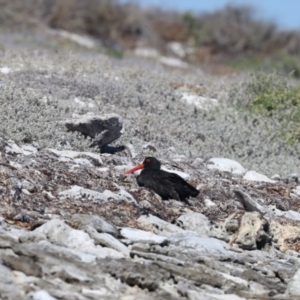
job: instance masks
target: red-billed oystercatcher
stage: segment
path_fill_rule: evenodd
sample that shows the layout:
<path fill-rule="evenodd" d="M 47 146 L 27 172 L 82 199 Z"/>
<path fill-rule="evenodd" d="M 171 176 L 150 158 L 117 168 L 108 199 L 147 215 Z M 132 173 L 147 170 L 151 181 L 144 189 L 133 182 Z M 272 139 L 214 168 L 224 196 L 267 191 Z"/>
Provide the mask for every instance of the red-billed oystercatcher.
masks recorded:
<path fill-rule="evenodd" d="M 164 200 L 174 199 L 189 204 L 186 199 L 190 197 L 195 197 L 199 195 L 199 191 L 187 182 L 177 174 L 168 172 L 160 169 L 161 168 L 161 164 L 156 158 L 152 157 L 146 157 L 143 163 L 136 166 L 125 172 L 125 174 L 132 173 L 140 169 L 143 169 L 139 176 L 138 175 L 136 179 L 139 186 L 143 186 L 151 189 L 160 196 Z"/>

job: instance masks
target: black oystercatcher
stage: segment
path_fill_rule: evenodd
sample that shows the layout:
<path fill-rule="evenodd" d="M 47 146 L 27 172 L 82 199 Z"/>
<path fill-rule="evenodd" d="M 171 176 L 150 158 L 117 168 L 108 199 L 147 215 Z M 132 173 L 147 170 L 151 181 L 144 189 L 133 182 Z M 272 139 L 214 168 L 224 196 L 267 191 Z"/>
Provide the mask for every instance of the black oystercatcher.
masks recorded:
<path fill-rule="evenodd" d="M 189 204 L 186 199 L 190 197 L 196 197 L 200 192 L 177 174 L 168 172 L 160 169 L 161 164 L 156 158 L 152 157 L 146 157 L 143 163 L 136 166 L 125 172 L 125 174 L 132 173 L 140 169 L 143 169 L 139 176 L 138 175 L 136 179 L 139 186 L 144 186 L 151 189 L 156 193 L 161 196 L 162 200 L 174 199 Z"/>

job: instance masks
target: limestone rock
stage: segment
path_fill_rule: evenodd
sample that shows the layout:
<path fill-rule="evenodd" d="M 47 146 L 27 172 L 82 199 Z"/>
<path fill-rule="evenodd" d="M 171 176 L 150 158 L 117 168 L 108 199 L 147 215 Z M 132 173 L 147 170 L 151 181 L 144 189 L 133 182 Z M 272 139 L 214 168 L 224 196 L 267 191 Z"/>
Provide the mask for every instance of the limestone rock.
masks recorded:
<path fill-rule="evenodd" d="M 71 187 L 71 189 L 65 191 L 59 192 L 58 197 L 62 199 L 67 198 L 72 198 L 85 200 L 86 199 L 91 200 L 97 202 L 106 202 L 111 200 L 132 202 L 136 204 L 138 204 L 137 203 L 133 197 L 127 192 L 121 189 L 118 193 L 114 193 L 106 189 L 103 193 L 81 187 L 76 185 Z"/>
<path fill-rule="evenodd" d="M 290 299 L 295 299 L 295 297 L 300 297 L 300 284 L 299 286 L 300 278 L 300 268 L 295 274 L 289 283 L 288 282 L 286 293 L 289 298 L 290 296 Z"/>
<path fill-rule="evenodd" d="M 115 250 L 111 249 L 103 248 L 94 244 L 94 240 L 92 240 L 88 234 L 82 231 L 73 229 L 63 222 L 64 221 L 54 219 L 46 223 L 40 227 L 35 230 L 36 233 L 42 233 L 46 235 L 48 240 L 52 242 L 61 244 L 66 245 L 70 248 L 76 249 L 82 252 L 87 253 L 94 254 L 100 257 L 107 256 L 122 257 L 123 255 L 119 252 Z"/>
<path fill-rule="evenodd" d="M 29 293 L 28 295 L 29 299 L 36 300 L 56 300 L 57 298 L 52 297 L 48 292 L 44 290 L 39 290 L 41 291 L 33 292 Z"/>
<path fill-rule="evenodd" d="M 271 238 L 269 230 L 269 225 L 268 221 L 257 212 L 247 212 L 239 211 L 232 214 L 221 224 L 215 225 L 213 228 L 215 235 L 231 244 L 236 243 L 240 248 L 249 250 L 260 249 L 264 248 L 266 246 L 270 244 Z"/>
<path fill-rule="evenodd" d="M 173 234 L 174 233 L 180 232 L 184 232 L 184 230 L 178 226 L 169 223 L 157 217 L 150 214 L 148 216 L 142 215 L 138 220 L 138 222 L 142 225 L 147 227 L 155 232 L 164 236 L 169 236 Z"/>
<path fill-rule="evenodd" d="M 180 227 L 186 230 L 189 230 L 194 231 L 201 236 L 209 236 L 210 232 L 210 229 L 211 225 L 209 219 L 204 215 L 200 213 L 189 213 L 182 215 L 176 220 L 175 224 Z"/>
<path fill-rule="evenodd" d="M 257 249 L 261 249 L 270 243 L 271 239 L 269 232 L 269 225 L 268 221 L 264 218 L 257 212 L 247 212 L 242 215 L 239 228 L 237 232 L 231 239 L 230 243 L 236 243 L 240 248 L 250 250 Z"/>
<path fill-rule="evenodd" d="M 108 222 L 103 218 L 100 217 L 96 215 L 76 214 L 74 214 L 71 219 L 71 220 L 73 224 L 81 229 L 85 230 L 90 227 L 96 230 L 97 232 L 102 233 L 107 233 L 112 235 L 115 236 L 117 235 L 118 231 L 116 226 Z"/>
<path fill-rule="evenodd" d="M 101 156 L 98 154 L 90 152 L 81 152 L 68 150 L 64 150 L 60 151 L 55 149 L 48 148 L 46 150 L 56 154 L 57 155 L 64 157 L 68 157 L 74 159 L 85 158 L 89 160 L 92 164 L 96 166 L 100 166 L 103 164 Z"/>
<path fill-rule="evenodd" d="M 268 177 L 264 175 L 252 170 L 253 171 L 248 171 L 244 176 L 243 178 L 246 180 L 252 181 L 263 182 L 276 183 L 276 181 L 268 178 Z"/>
<path fill-rule="evenodd" d="M 167 239 L 165 237 L 157 235 L 153 233 L 137 229 L 131 228 L 122 228 L 120 232 L 120 235 L 131 242 L 145 242 L 155 244 L 163 244 L 167 243 Z"/>
<path fill-rule="evenodd" d="M 252 212 L 250 211 L 255 211 L 261 213 L 259 214 L 264 214 L 267 212 L 265 208 L 258 203 L 258 202 L 251 198 L 248 194 L 243 191 L 239 189 L 234 189 L 235 196 L 236 196 L 238 201 L 240 201 L 246 210 Z"/>
<path fill-rule="evenodd" d="M 241 174 L 245 173 L 246 170 L 244 168 L 241 164 L 233 160 L 225 158 L 213 158 L 209 159 L 207 167 L 210 169 L 217 169 L 221 171 L 233 173 L 231 174 Z"/>
<path fill-rule="evenodd" d="M 33 259 L 25 256 L 18 257 L 12 256 L 5 256 L 3 257 L 2 258 L 3 262 L 12 269 L 15 270 L 20 271 L 24 273 L 29 276 L 41 277 L 42 275 L 42 269 L 40 265 L 36 263 Z"/>
<path fill-rule="evenodd" d="M 300 230 L 299 226 L 297 226 L 290 224 L 285 224 L 283 225 L 278 222 L 274 221 L 276 220 L 271 220 L 270 224 L 270 228 L 272 232 L 273 236 L 273 240 L 279 248 L 281 251 L 285 252 L 288 250 L 293 250 L 297 252 L 300 252 Z"/>

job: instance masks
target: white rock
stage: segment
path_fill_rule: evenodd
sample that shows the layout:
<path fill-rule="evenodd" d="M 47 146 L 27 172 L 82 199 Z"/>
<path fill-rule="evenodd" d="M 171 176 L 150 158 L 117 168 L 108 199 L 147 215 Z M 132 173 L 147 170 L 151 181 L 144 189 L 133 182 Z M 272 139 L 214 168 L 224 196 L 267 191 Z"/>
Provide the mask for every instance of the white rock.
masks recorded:
<path fill-rule="evenodd" d="M 79 165 L 83 165 L 91 167 L 93 167 L 93 165 L 88 159 L 84 158 L 77 158 L 73 160 Z"/>
<path fill-rule="evenodd" d="M 277 209 L 275 205 L 269 205 L 268 207 L 267 205 L 268 213 L 274 216 L 278 216 L 282 217 L 283 216 L 289 219 L 297 221 L 300 221 L 300 213 L 292 210 L 286 211 L 284 211 Z"/>
<path fill-rule="evenodd" d="M 137 204 L 136 200 L 132 197 L 132 195 L 127 192 L 126 191 L 121 189 L 116 193 L 114 193 L 106 189 L 103 193 L 99 192 L 74 185 L 68 190 L 58 193 L 58 197 L 63 199 L 66 198 L 82 199 L 81 200 L 87 199 L 95 201 L 102 201 L 106 202 L 111 200 L 120 201 L 125 201 Z"/>
<path fill-rule="evenodd" d="M 190 300 L 216 300 L 216 298 L 212 297 L 215 295 L 213 294 L 208 294 L 207 292 L 201 291 L 196 291 L 191 289 L 187 289 L 186 292 L 187 298 Z"/>
<path fill-rule="evenodd" d="M 76 97 L 72 100 L 80 107 L 85 107 L 86 105 L 86 103 L 85 102 L 80 100 L 80 99 Z"/>
<path fill-rule="evenodd" d="M 298 271 L 294 274 L 293 278 L 289 281 L 287 286 L 286 293 L 287 294 L 291 296 L 291 300 L 293 296 L 299 296 L 300 298 L 300 269 L 298 269 Z"/>
<path fill-rule="evenodd" d="M 137 221 L 143 226 L 150 227 L 155 232 L 161 235 L 165 236 L 169 236 L 174 233 L 183 232 L 185 232 L 185 230 L 175 225 L 165 221 L 157 217 L 150 214 L 148 216 L 144 215 L 140 216 Z"/>
<path fill-rule="evenodd" d="M 79 260 L 85 263 L 91 263 L 95 262 L 98 258 L 104 258 L 108 257 L 107 252 L 102 252 L 99 246 L 99 250 L 100 249 L 97 254 L 93 253 L 88 253 L 77 249 L 69 248 L 62 246 L 55 245 L 46 240 L 42 240 L 38 242 L 39 247 L 43 248 L 46 252 L 50 248 L 52 252 L 60 253 L 69 256 L 77 257 L 78 259 Z"/>
<path fill-rule="evenodd" d="M 8 140 L 6 143 L 5 148 L 6 153 L 9 154 L 21 154 L 23 153 L 19 146 L 13 141 L 12 140 Z"/>
<path fill-rule="evenodd" d="M 164 167 L 161 167 L 161 169 L 168 172 L 177 174 L 178 175 L 184 179 L 189 179 L 190 177 L 190 175 L 184 172 L 176 170 L 171 170 Z"/>
<path fill-rule="evenodd" d="M 243 166 L 239 163 L 233 160 L 225 158 L 213 158 L 209 159 L 209 163 L 207 166 L 208 169 L 217 169 L 221 171 L 228 172 L 235 174 L 241 174 L 245 172 L 246 171 Z"/>
<path fill-rule="evenodd" d="M 54 149 L 49 148 L 45 150 L 47 150 L 51 152 L 56 154 L 56 155 L 70 158 L 74 159 L 86 156 L 91 158 L 91 159 L 96 161 L 98 165 L 102 165 L 103 164 L 101 156 L 98 154 L 90 152 L 80 152 L 68 150 L 63 150 L 61 151 Z"/>
<path fill-rule="evenodd" d="M 211 226 L 209 219 L 204 215 L 200 213 L 188 213 L 183 215 L 182 215 L 178 218 L 177 219 L 175 224 L 180 227 L 186 230 L 190 230 L 196 232 L 200 236 L 204 236 L 208 237 L 210 232 Z"/>
<path fill-rule="evenodd" d="M 251 181 L 264 182 L 276 183 L 276 181 L 274 180 L 269 179 L 268 177 L 255 171 L 249 171 L 244 175 L 243 179 Z"/>
<path fill-rule="evenodd" d="M 167 44 L 167 46 L 173 53 L 181 58 L 184 58 L 186 56 L 186 52 L 183 45 L 181 43 L 177 42 L 171 42 Z"/>
<path fill-rule="evenodd" d="M 53 297 L 45 290 L 40 290 L 36 292 L 32 292 L 28 294 L 28 299 L 37 300 L 56 300 L 58 299 Z"/>
<path fill-rule="evenodd" d="M 112 296 L 111 292 L 107 289 L 103 287 L 96 290 L 86 289 L 88 288 L 83 287 L 81 291 L 83 295 L 84 295 L 92 299 L 97 299 L 94 297 L 99 297 L 103 298 L 103 296 Z"/>
<path fill-rule="evenodd" d="M 73 265 L 56 265 L 52 266 L 49 272 L 51 272 L 49 273 L 55 275 L 58 277 L 60 276 L 57 274 L 63 274 L 67 277 L 77 282 L 92 282 L 93 280 L 92 278 L 88 276 L 84 270 L 81 270 Z"/>
<path fill-rule="evenodd" d="M 10 161 L 9 160 L 9 165 L 10 165 L 15 168 L 20 170 L 21 169 L 24 167 L 20 164 L 16 162 Z"/>
<path fill-rule="evenodd" d="M 23 145 L 20 147 L 24 155 L 26 155 L 26 156 L 34 154 L 38 152 L 38 151 L 34 146 L 30 145 Z"/>
<path fill-rule="evenodd" d="M 109 171 L 109 168 L 105 167 L 101 167 L 103 168 L 97 168 L 96 170 L 100 172 L 105 172 Z"/>
<path fill-rule="evenodd" d="M 43 189 L 42 194 L 48 195 L 46 196 L 50 199 L 55 199 L 55 198 L 51 192 L 49 190 L 49 192 L 44 190 Z"/>
<path fill-rule="evenodd" d="M 31 195 L 31 193 L 26 189 L 22 189 L 22 193 L 24 193 L 26 195 Z"/>
<path fill-rule="evenodd" d="M 195 250 L 197 250 L 199 253 L 213 255 L 222 255 L 222 254 L 226 255 L 230 251 L 227 243 L 218 239 L 214 238 L 205 237 L 201 237 L 194 233 L 195 232 L 190 232 L 186 231 L 184 234 L 180 233 L 169 238 L 171 244 L 182 247 L 183 249 L 187 249 L 189 248 Z"/>
<path fill-rule="evenodd" d="M 147 242 L 155 244 L 161 244 L 166 242 L 168 240 L 164 237 L 159 235 L 154 234 L 154 233 L 137 229 L 133 228 L 125 227 L 121 229 L 120 234 L 122 237 L 132 242 Z"/>
<path fill-rule="evenodd" d="M 0 68 L 0 72 L 3 74 L 8 74 L 12 71 L 11 68 L 5 66 Z"/>
<path fill-rule="evenodd" d="M 58 161 L 62 162 L 66 162 L 66 163 L 74 161 L 70 158 L 65 156 L 60 156 L 62 157 L 58 157 Z M 72 165 L 74 166 L 70 166 L 71 171 L 72 170 L 79 167 L 78 165 Z"/>
<path fill-rule="evenodd" d="M 152 206 L 152 205 L 148 200 L 144 200 L 140 202 L 139 201 L 139 205 L 144 208 L 151 208 Z"/>
<path fill-rule="evenodd" d="M 225 294 L 221 295 L 215 294 L 211 294 L 207 293 L 206 295 L 207 295 L 211 296 L 213 300 L 247 300 L 246 298 L 237 296 L 238 295 L 230 294 Z"/>
<path fill-rule="evenodd" d="M 94 240 L 90 238 L 89 234 L 81 230 L 77 230 L 72 228 L 66 224 L 62 220 L 54 219 L 49 221 L 38 228 L 34 231 L 37 234 L 44 234 L 49 241 L 56 243 L 62 244 L 69 248 L 78 250 L 85 253 L 93 254 L 100 258 L 111 256 L 109 257 L 121 258 L 125 256 L 123 254 L 115 250 L 108 248 L 103 248 L 94 244 Z"/>
<path fill-rule="evenodd" d="M 204 202 L 207 207 L 211 207 L 216 206 L 216 204 L 208 198 L 204 199 Z"/>
<path fill-rule="evenodd" d="M 69 198 L 80 199 L 84 200 L 85 199 L 89 199 L 95 201 L 105 201 L 105 203 L 108 199 L 107 196 L 103 195 L 103 193 L 88 189 L 79 186 L 73 185 L 75 186 L 71 186 L 71 189 L 58 193 L 58 197 L 61 198 Z"/>
<path fill-rule="evenodd" d="M 15 242 L 19 242 L 19 238 L 29 233 L 28 232 L 22 229 L 14 228 L 10 227 L 8 231 L 5 223 L 2 225 L 1 223 L 0 231 L 1 233 L 4 237 L 7 236 L 7 238 L 14 240 Z M 5 231 L 3 230 L 4 228 L 5 230 Z"/>
<path fill-rule="evenodd" d="M 211 107 L 217 106 L 219 105 L 219 101 L 217 99 L 213 98 L 209 98 L 201 96 L 195 94 L 191 94 L 186 92 L 182 92 L 184 93 L 181 93 L 183 101 L 190 105 L 193 105 L 200 109 L 206 110 L 210 108 Z"/>
<path fill-rule="evenodd" d="M 289 211 L 285 211 L 284 214 L 285 217 L 293 220 L 300 221 L 300 213 L 292 210 L 287 210 Z"/>
<path fill-rule="evenodd" d="M 26 180 L 23 180 L 21 186 L 22 189 L 25 189 L 29 191 L 29 192 L 33 192 L 35 189 L 35 185 L 33 183 Z"/>
<path fill-rule="evenodd" d="M 234 283 L 241 288 L 248 289 L 248 281 L 241 278 L 224 273 L 220 272 L 220 273 L 226 281 L 228 280 L 228 282 L 226 282 L 222 287 L 225 291 L 228 286 L 229 290 L 232 286 L 232 283 Z"/>
<path fill-rule="evenodd" d="M 296 189 L 293 190 L 296 195 L 300 196 L 300 186 L 297 186 Z"/>
<path fill-rule="evenodd" d="M 183 155 L 176 154 L 172 155 L 172 160 L 178 162 L 180 162 L 186 160 L 187 157 L 184 155 Z"/>
<path fill-rule="evenodd" d="M 14 280 L 18 285 L 31 284 L 36 284 L 38 283 L 40 279 L 36 277 L 32 276 L 28 276 L 22 272 L 18 271 L 12 271 L 12 274 L 14 278 Z"/>
<path fill-rule="evenodd" d="M 126 191 L 122 189 L 120 189 L 117 194 L 120 198 L 120 200 L 126 200 L 128 202 L 138 204 L 131 194 Z"/>
<path fill-rule="evenodd" d="M 105 246 L 116 250 L 122 253 L 126 256 L 129 257 L 130 252 L 128 248 L 122 243 L 111 235 L 106 233 L 99 233 L 95 230 L 93 230 L 93 238 L 96 242 L 96 243 L 102 245 L 100 246 Z"/>
<path fill-rule="evenodd" d="M 73 42 L 77 43 L 79 45 L 87 48 L 90 49 L 96 48 L 98 45 L 97 41 L 94 39 L 88 36 L 81 35 L 73 33 L 63 30 L 59 29 L 61 30 L 52 30 L 52 32 L 59 35 L 60 36 L 70 40 Z"/>
<path fill-rule="evenodd" d="M 135 55 L 143 57 L 152 58 L 156 58 L 160 56 L 160 53 L 154 48 L 144 48 L 140 47 L 142 48 L 136 48 L 134 51 Z"/>
<path fill-rule="evenodd" d="M 278 174 L 276 174 L 272 176 L 271 179 L 276 180 L 280 180 L 281 178 L 282 177 Z"/>
<path fill-rule="evenodd" d="M 172 57 L 161 56 L 159 60 L 160 62 L 161 63 L 165 65 L 170 67 L 183 68 L 187 68 L 188 66 L 189 65 L 185 62 L 179 59 Z"/>

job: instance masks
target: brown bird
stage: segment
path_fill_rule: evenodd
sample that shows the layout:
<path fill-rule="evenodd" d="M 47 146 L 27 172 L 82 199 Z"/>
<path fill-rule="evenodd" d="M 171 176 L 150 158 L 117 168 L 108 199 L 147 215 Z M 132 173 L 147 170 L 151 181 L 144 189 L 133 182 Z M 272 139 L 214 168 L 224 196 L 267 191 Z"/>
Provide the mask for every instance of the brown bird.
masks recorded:
<path fill-rule="evenodd" d="M 187 182 L 177 174 L 168 172 L 161 169 L 161 164 L 156 158 L 152 157 L 146 157 L 143 163 L 136 166 L 125 172 L 125 174 L 129 174 L 134 172 L 142 168 L 142 172 L 138 175 L 136 179 L 139 186 L 143 186 L 152 189 L 156 193 L 164 200 L 174 199 L 180 201 L 184 202 L 190 205 L 186 199 L 190 197 L 195 197 L 199 195 L 199 191 Z"/>

